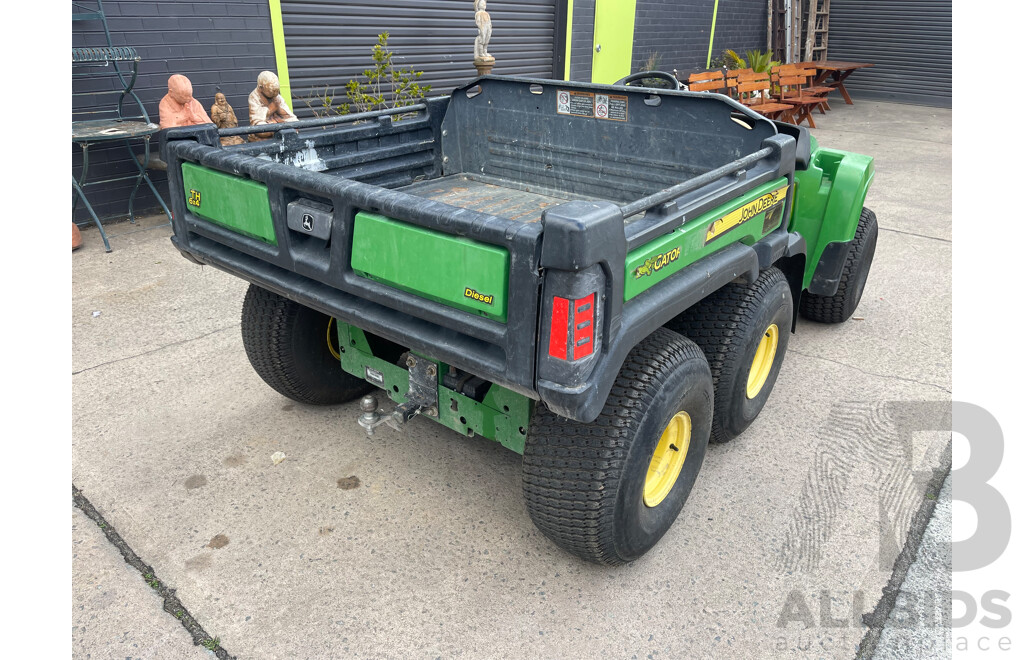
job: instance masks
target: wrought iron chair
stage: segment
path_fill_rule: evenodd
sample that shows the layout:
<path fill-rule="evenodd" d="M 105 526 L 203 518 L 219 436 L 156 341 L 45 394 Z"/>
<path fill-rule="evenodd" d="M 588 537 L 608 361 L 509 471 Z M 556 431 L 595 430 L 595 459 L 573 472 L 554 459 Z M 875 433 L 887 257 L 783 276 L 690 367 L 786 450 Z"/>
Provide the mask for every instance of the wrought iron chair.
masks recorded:
<path fill-rule="evenodd" d="M 131 222 L 135 223 L 134 202 L 141 184 L 145 181 L 170 220 L 171 214 L 147 173 L 151 155 L 151 139 L 159 130 L 158 124 L 152 123 L 141 101 L 133 90 L 137 77 L 140 58 L 134 48 L 113 45 L 101 0 L 97 0 L 91 8 L 80 2 L 73 3 L 72 21 L 101 21 L 108 46 L 72 49 L 73 98 L 72 103 L 72 142 L 82 147 L 82 168 L 79 177 L 73 176 L 73 214 L 80 200 L 99 230 L 107 252 L 112 251 L 101 222 L 88 199 L 85 190 L 88 186 L 134 179 L 135 183 L 129 198 L 128 211 Z M 98 144 L 108 144 L 123 142 L 138 172 L 88 181 L 90 146 Z M 140 141 L 143 148 L 141 159 L 135 150 Z"/>

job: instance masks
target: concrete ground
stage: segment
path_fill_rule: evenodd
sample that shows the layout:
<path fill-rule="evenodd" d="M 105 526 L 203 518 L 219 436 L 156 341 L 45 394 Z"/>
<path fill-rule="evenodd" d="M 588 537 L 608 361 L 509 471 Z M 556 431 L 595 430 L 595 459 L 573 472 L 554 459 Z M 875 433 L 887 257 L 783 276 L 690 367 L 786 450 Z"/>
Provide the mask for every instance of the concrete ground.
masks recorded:
<path fill-rule="evenodd" d="M 125 561 L 120 553 L 106 538 L 100 528 L 81 511 L 72 507 L 73 626 L 72 631 L 73 658 L 134 658 L 160 660 L 202 659 L 213 657 L 205 648 L 193 646 L 191 637 L 175 618 L 163 611 L 161 599 Z"/>
<path fill-rule="evenodd" d="M 937 499 L 933 516 L 927 526 L 919 547 L 917 557 L 908 570 L 874 656 L 875 660 L 899 660 L 915 658 L 931 658 L 950 657 L 952 647 L 950 599 L 952 588 L 952 480 L 948 478 Z"/>
<path fill-rule="evenodd" d="M 227 652 L 240 658 L 417 657 L 521 658 L 854 657 L 864 633 L 859 614 L 874 609 L 949 433 L 896 433 L 910 402 L 949 402 L 951 386 L 951 111 L 862 101 L 853 106 L 836 103 L 814 132 L 822 145 L 875 155 L 877 176 L 868 198 L 881 227 L 872 273 L 855 319 L 837 327 L 803 323 L 792 340 L 770 404 L 741 439 L 709 450 L 700 478 L 677 523 L 651 552 L 629 566 L 612 569 L 587 564 L 556 548 L 533 526 L 522 503 L 520 457 L 487 440 L 466 438 L 419 417 L 403 435 L 387 429 L 368 439 L 356 423 L 357 403 L 322 409 L 293 404 L 262 383 L 248 364 L 238 329 L 244 282 L 216 270 L 193 265 L 177 255 L 160 218 L 109 227 L 114 252 L 106 255 L 94 230 L 73 258 L 73 482 Z M 75 657 L 187 656 L 200 651 L 146 593 L 146 584 L 102 548 L 102 540 L 81 516 L 74 518 Z M 131 639 L 158 640 L 159 651 L 122 650 L 127 630 Z M 92 596 L 100 572 L 107 600 Z M 270 458 L 279 450 L 288 458 L 277 465 Z"/>

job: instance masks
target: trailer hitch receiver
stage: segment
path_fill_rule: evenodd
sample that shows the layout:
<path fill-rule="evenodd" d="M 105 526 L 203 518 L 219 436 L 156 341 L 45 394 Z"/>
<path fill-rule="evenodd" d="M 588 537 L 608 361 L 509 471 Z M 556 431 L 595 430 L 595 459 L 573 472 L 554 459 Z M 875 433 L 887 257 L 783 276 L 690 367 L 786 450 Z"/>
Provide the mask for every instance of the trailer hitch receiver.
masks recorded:
<path fill-rule="evenodd" d="M 436 418 L 438 414 L 438 365 L 432 361 L 409 354 L 405 361 L 409 372 L 409 387 L 406 397 L 406 401 L 398 405 L 390 415 L 382 416 L 379 410 L 379 405 L 376 397 L 372 395 L 365 396 L 360 403 L 361 414 L 357 422 L 372 436 L 376 428 L 382 424 L 386 424 L 396 430 L 401 430 L 415 415 L 422 414 Z"/>

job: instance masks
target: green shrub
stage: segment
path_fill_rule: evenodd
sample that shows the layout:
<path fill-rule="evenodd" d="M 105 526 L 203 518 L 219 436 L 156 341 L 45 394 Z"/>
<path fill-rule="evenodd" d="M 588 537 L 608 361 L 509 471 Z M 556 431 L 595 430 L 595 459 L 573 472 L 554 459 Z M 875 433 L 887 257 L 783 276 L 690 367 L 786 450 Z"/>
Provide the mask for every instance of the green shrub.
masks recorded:
<path fill-rule="evenodd" d="M 346 84 L 344 102 L 336 104 L 335 89 L 328 85 L 324 87 L 322 92 L 317 88 L 311 89 L 311 95 L 303 99 L 316 117 L 323 117 L 403 107 L 419 103 L 431 89 L 431 85 L 422 85 L 417 82 L 424 72 L 396 67 L 393 62 L 394 54 L 388 47 L 389 32 L 380 33 L 372 54 L 373 67 L 363 71 L 364 82 L 353 79 Z"/>

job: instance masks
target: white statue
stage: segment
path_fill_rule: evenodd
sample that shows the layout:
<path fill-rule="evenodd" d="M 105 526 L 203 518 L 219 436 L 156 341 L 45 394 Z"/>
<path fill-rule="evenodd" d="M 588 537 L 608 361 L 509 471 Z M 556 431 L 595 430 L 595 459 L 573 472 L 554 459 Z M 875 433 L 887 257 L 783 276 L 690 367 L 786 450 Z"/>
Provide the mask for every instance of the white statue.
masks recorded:
<path fill-rule="evenodd" d="M 487 49 L 491 36 L 492 29 L 490 16 L 486 10 L 486 0 L 475 0 L 475 22 L 478 29 L 478 35 L 475 40 L 474 49 L 474 60 L 482 61 L 485 60 L 493 60 L 493 57 L 488 53 Z"/>

